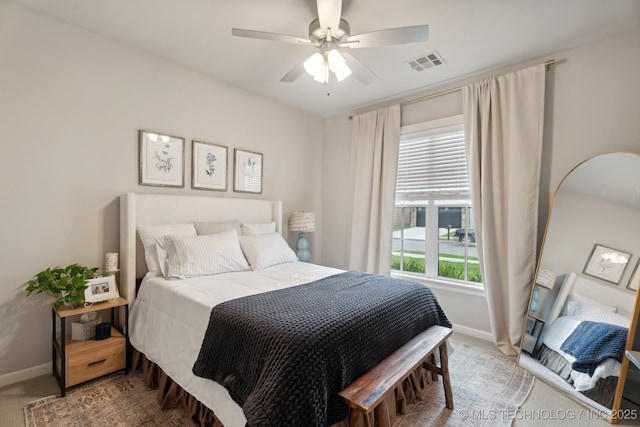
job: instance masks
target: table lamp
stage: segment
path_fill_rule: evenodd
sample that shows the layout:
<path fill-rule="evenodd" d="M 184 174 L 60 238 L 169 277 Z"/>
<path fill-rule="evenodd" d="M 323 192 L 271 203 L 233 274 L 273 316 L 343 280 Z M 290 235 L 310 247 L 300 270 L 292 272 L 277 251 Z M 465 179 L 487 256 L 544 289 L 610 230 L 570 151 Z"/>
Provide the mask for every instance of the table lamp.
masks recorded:
<path fill-rule="evenodd" d="M 299 237 L 297 243 L 297 256 L 300 261 L 308 262 L 311 258 L 309 248 L 309 244 L 305 236 L 304 232 L 311 232 L 315 231 L 315 213 L 311 212 L 295 211 L 291 213 L 289 220 L 289 230 L 299 232 Z"/>
<path fill-rule="evenodd" d="M 535 313 L 539 309 L 540 291 L 540 286 L 550 290 L 554 288 L 556 275 L 551 271 L 544 268 L 540 267 L 537 274 L 530 309 L 531 314 Z"/>

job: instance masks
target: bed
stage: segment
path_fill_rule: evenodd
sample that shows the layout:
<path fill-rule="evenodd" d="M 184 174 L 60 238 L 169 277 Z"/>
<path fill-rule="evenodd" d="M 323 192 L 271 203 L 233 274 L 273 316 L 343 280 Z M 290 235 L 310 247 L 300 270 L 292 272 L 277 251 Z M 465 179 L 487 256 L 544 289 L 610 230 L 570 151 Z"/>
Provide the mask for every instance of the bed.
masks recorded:
<path fill-rule="evenodd" d="M 539 346 L 531 359 L 523 353 L 522 364 L 578 399 L 607 413 L 612 408 L 621 368 L 630 322 L 627 309 L 629 297 L 620 292 L 570 272 L 563 278 L 560 290 L 546 319 L 546 323 L 539 337 Z M 608 301 L 615 301 L 616 305 L 606 305 L 583 294 L 589 289 L 592 293 L 594 289 L 606 289 Z M 616 293 L 620 293 L 620 299 L 615 299 Z"/>
<path fill-rule="evenodd" d="M 270 389 L 277 381 L 263 379 L 271 370 L 274 351 L 257 351 L 252 344 L 272 329 L 270 323 L 263 325 L 263 317 L 242 330 L 236 325 L 248 323 L 232 316 L 245 315 L 242 310 L 260 310 L 267 298 L 277 306 L 272 314 L 279 319 L 286 313 L 297 311 L 299 317 L 289 321 L 289 325 L 306 322 L 312 310 L 277 305 L 279 301 L 303 301 L 307 292 L 316 292 L 313 297 L 330 301 L 332 289 L 348 279 L 355 292 L 361 292 L 348 304 L 367 299 L 362 287 L 379 278 L 298 261 L 282 237 L 282 202 L 265 200 L 128 193 L 121 197 L 121 266 L 120 293 L 129 301 L 131 308 L 129 334 L 134 353 L 134 366 L 142 369 L 149 384 L 159 386 L 158 398 L 163 407 L 182 405 L 199 424 L 230 427 L 250 425 L 270 425 L 261 418 L 273 416 L 299 416 L 296 411 L 309 405 L 290 396 L 311 395 L 314 406 L 301 412 L 318 411 L 325 415 L 314 418 L 321 425 L 338 425 L 342 416 L 346 417 L 346 408 L 332 397 L 335 386 L 347 384 L 380 360 L 381 355 L 368 356 L 374 349 L 366 350 L 369 340 L 377 340 L 376 350 L 389 353 L 409 339 L 404 334 L 414 335 L 434 324 L 452 327 L 435 299 L 431 301 L 421 286 L 405 296 L 399 291 L 375 297 L 375 293 L 363 305 L 368 310 L 380 300 L 405 307 L 414 300 L 429 308 L 408 310 L 401 316 L 380 305 L 371 313 L 384 313 L 392 322 L 382 322 L 383 316 L 364 313 L 360 319 L 325 326 L 322 310 L 317 310 L 315 323 L 307 329 L 324 331 L 314 335 L 304 335 L 313 356 L 329 345 L 315 342 L 315 335 L 348 336 L 348 344 L 337 344 L 334 338 L 331 345 L 341 345 L 338 359 L 359 359 L 355 368 L 337 370 L 332 367 L 324 369 L 322 381 L 311 375 L 286 377 L 292 387 L 310 392 L 289 393 L 289 397 L 283 398 L 282 377 L 278 388 Z M 221 379 L 214 381 L 220 366 L 232 363 L 224 358 L 230 351 L 215 351 L 226 345 L 228 336 L 245 337 L 245 352 L 253 355 L 236 364 L 249 366 L 245 372 L 261 372 L 237 379 L 241 371 L 223 372 Z M 431 376 L 419 368 L 396 391 L 393 407 L 403 408 L 420 394 Z M 379 333 L 368 336 L 354 325 L 366 324 L 376 331 L 386 328 L 387 323 L 397 325 L 398 330 L 378 339 Z M 293 365 L 293 372 L 309 372 L 331 358 L 317 358 L 313 364 Z M 259 384 L 263 395 L 280 396 L 272 401 L 255 401 Z M 304 363 L 313 357 L 293 357 L 290 352 L 285 359 Z M 392 287 L 379 283 L 375 292 L 391 292 Z M 260 413 L 247 409 L 249 400 Z M 308 425 L 292 419 L 288 425 Z M 279 402 L 293 400 L 286 408 Z M 344 313 L 336 313 L 334 319 L 342 318 Z M 241 351 L 231 359 L 241 359 Z M 202 345 L 213 339 L 213 345 Z M 155 260 L 151 254 L 161 254 Z M 277 353 L 283 350 L 279 343 Z"/>

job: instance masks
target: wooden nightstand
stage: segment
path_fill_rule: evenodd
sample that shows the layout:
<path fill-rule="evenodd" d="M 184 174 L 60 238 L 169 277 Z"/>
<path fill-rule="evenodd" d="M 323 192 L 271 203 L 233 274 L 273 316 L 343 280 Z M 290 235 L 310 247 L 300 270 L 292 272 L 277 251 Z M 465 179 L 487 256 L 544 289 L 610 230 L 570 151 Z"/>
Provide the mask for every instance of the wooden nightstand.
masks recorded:
<path fill-rule="evenodd" d="M 59 383 L 61 391 L 61 397 L 64 397 L 67 389 L 78 384 L 121 370 L 128 374 L 130 364 L 129 351 L 128 324 L 128 301 L 120 297 L 113 301 L 96 303 L 89 307 L 82 307 L 74 309 L 62 306 L 57 310 L 52 307 L 52 352 L 53 374 Z M 73 341 L 70 336 L 66 336 L 66 317 L 110 309 L 111 319 L 111 337 L 102 340 L 90 339 L 83 341 Z M 122 329 L 114 325 L 114 314 L 117 307 L 123 307 L 125 316 Z M 57 334 L 57 325 L 59 321 L 61 333 Z"/>
<path fill-rule="evenodd" d="M 535 355 L 538 348 L 538 342 L 543 328 L 545 323 L 543 319 L 539 318 L 532 314 L 528 314 L 527 323 L 525 330 L 525 336 L 523 341 L 523 345 L 522 349 L 530 354 Z"/>

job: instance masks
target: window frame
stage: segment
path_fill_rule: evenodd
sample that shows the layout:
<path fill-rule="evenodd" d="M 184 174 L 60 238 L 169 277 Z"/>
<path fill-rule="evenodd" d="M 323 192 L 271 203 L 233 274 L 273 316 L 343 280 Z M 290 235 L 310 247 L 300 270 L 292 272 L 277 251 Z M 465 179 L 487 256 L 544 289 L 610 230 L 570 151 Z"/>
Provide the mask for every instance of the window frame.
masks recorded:
<path fill-rule="evenodd" d="M 438 268 L 440 253 L 440 248 L 438 222 L 438 207 L 456 207 L 471 208 L 470 194 L 467 198 L 455 197 L 431 198 L 427 200 L 394 200 L 394 208 L 425 208 L 425 233 L 424 237 L 425 255 L 425 273 L 420 273 L 391 269 L 391 276 L 422 282 L 432 287 L 447 290 L 452 290 L 477 296 L 485 296 L 484 283 L 447 278 L 438 276 Z M 463 125 L 463 115 L 458 115 L 449 117 L 403 126 L 400 135 L 421 132 L 430 132 L 440 128 L 449 128 L 455 126 Z M 468 253 L 469 245 L 465 242 L 465 271 L 468 265 Z M 400 247 L 403 248 L 405 238 L 400 237 Z"/>

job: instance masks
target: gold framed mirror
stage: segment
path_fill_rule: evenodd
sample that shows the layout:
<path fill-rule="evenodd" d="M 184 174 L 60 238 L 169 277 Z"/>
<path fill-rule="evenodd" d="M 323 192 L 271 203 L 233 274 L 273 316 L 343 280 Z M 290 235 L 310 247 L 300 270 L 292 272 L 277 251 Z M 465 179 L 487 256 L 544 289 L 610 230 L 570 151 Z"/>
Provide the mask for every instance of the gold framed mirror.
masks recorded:
<path fill-rule="evenodd" d="M 637 301 L 640 262 L 640 154 L 622 152 L 603 154 L 584 161 L 568 173 L 557 188 L 552 201 L 533 286 L 518 363 L 540 379 L 614 422 L 625 424 L 625 419 L 637 424 L 640 401 L 640 380 L 624 351 L 640 347 L 640 340 L 634 345 L 638 313 Z"/>

